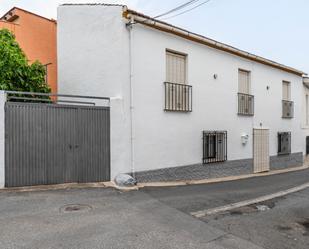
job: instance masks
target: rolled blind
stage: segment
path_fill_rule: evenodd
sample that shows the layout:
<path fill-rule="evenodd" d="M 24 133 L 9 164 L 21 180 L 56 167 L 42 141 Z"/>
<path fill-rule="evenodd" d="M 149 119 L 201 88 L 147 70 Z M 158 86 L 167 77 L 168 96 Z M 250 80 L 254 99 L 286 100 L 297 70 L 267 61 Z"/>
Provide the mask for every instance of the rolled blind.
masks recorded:
<path fill-rule="evenodd" d="M 248 94 L 250 94 L 250 72 L 242 70 L 239 70 L 239 93 Z"/>
<path fill-rule="evenodd" d="M 282 89 L 283 100 L 290 101 L 290 96 L 291 98 L 290 93 L 290 82 L 283 81 L 283 89 L 282 87 L 283 91 Z"/>
<path fill-rule="evenodd" d="M 185 84 L 186 82 L 186 56 L 171 52 L 167 51 L 166 54 L 166 81 L 172 83 Z"/>

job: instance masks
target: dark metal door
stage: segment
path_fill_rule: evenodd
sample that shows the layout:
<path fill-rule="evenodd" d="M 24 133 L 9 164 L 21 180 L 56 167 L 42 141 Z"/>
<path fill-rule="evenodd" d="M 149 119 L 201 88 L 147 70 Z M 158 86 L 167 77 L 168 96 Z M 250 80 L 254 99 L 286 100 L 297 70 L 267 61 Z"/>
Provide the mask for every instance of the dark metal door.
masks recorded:
<path fill-rule="evenodd" d="M 22 103 L 8 102 L 5 107 L 6 137 L 6 164 L 5 168 L 6 182 L 7 187 L 79 182 L 80 183 L 110 181 L 110 112 L 109 107 L 96 107 L 31 103 Z"/>

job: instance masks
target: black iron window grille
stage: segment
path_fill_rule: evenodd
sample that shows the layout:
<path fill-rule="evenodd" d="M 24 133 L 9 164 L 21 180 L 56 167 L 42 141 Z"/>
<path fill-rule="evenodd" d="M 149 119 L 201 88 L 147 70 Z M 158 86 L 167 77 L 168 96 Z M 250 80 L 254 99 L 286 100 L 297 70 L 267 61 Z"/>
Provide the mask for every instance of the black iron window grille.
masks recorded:
<path fill-rule="evenodd" d="M 283 155 L 290 154 L 291 152 L 291 132 L 278 132 L 278 155 Z"/>
<path fill-rule="evenodd" d="M 252 95 L 242 93 L 238 93 L 238 114 L 240 115 L 244 115 L 253 116 L 254 114 L 254 96 Z"/>
<path fill-rule="evenodd" d="M 227 132 L 225 131 L 203 131 L 203 164 L 214 163 L 219 162 L 223 162 L 227 160 Z"/>
<path fill-rule="evenodd" d="M 292 101 L 282 100 L 282 118 L 293 118 L 294 114 L 294 102 Z"/>
<path fill-rule="evenodd" d="M 165 111 L 169 111 L 188 112 L 192 112 L 192 86 L 190 85 L 185 84 L 181 84 L 166 82 L 164 83 L 165 87 Z"/>

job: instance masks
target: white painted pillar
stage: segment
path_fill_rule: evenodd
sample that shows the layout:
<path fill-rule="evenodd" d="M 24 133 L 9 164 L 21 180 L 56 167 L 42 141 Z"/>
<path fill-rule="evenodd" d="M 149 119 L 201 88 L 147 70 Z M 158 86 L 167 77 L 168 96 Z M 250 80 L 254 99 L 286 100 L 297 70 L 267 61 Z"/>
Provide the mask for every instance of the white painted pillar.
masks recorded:
<path fill-rule="evenodd" d="M 4 91 L 0 91 L 0 188 L 4 188 L 5 186 L 5 110 L 6 94 Z"/>

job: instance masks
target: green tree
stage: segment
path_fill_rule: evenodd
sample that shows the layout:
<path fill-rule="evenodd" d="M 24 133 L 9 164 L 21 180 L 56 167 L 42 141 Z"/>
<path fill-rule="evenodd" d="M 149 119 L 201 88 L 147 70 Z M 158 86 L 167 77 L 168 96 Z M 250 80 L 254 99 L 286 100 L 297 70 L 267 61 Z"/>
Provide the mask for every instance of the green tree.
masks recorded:
<path fill-rule="evenodd" d="M 24 91 L 29 92 L 33 92 L 50 93 L 50 88 L 45 82 L 45 68 L 40 62 L 36 61 L 31 64 L 29 64 L 26 56 L 15 39 L 15 37 L 9 30 L 5 29 L 0 29 L 0 90 Z"/>

